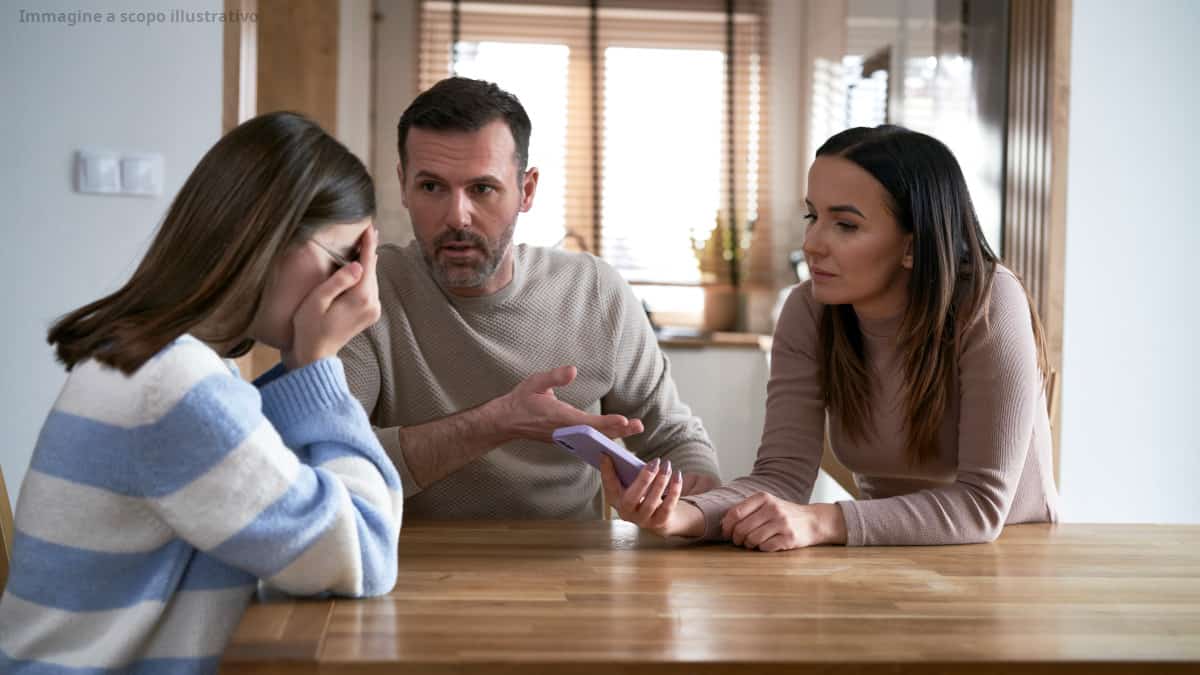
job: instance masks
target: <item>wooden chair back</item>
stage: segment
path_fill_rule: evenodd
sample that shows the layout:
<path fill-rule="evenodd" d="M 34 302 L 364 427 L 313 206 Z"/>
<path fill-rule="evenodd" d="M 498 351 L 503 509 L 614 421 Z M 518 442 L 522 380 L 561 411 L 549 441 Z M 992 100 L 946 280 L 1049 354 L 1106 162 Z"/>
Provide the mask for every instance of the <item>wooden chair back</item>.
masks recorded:
<path fill-rule="evenodd" d="M 0 468 L 0 593 L 2 593 L 8 579 L 13 541 L 15 534 L 13 516 L 2 468 Z"/>
<path fill-rule="evenodd" d="M 825 423 L 824 444 L 820 467 L 824 471 L 841 487 L 856 500 L 861 498 L 858 488 L 854 480 L 853 473 L 841 464 L 834 455 L 831 448 L 829 419 L 826 415 Z"/>

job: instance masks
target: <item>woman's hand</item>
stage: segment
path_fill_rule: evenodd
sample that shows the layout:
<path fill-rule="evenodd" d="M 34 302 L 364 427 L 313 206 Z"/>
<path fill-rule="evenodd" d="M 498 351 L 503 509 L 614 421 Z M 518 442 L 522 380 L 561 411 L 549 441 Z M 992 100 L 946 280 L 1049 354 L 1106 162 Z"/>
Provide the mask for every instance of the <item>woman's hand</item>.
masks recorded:
<path fill-rule="evenodd" d="M 823 544 L 845 544 L 847 535 L 845 521 L 840 507 L 835 504 L 821 504 L 801 505 L 783 500 L 769 494 L 760 492 L 728 510 L 722 521 L 722 534 L 736 545 L 768 552 L 781 551 Z"/>
<path fill-rule="evenodd" d="M 627 489 L 622 487 L 611 459 L 606 454 L 601 461 L 601 477 L 607 504 L 616 509 L 621 518 L 662 536 L 701 536 L 704 531 L 703 514 L 698 508 L 687 502 L 679 502 L 685 480 L 681 472 L 672 472 L 669 460 L 663 463 L 656 459 L 645 466 Z"/>
<path fill-rule="evenodd" d="M 290 369 L 301 367 L 326 357 L 333 356 L 353 337 L 375 323 L 379 319 L 381 311 L 376 270 L 378 234 L 373 227 L 368 227 L 362 236 L 359 259 L 339 269 L 328 279 L 313 289 L 300 305 L 293 317 L 293 350 L 284 355 L 285 365 Z"/>

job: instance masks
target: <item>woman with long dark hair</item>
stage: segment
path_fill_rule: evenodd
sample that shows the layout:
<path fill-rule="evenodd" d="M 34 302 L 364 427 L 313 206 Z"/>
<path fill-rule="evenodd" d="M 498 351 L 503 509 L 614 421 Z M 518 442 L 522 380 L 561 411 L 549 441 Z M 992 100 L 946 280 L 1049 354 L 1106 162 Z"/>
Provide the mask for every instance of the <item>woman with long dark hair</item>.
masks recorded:
<path fill-rule="evenodd" d="M 813 278 L 790 293 L 775 331 L 764 432 L 752 474 L 700 495 L 680 499 L 678 479 L 649 466 L 626 491 L 607 467 L 603 470 L 606 495 L 623 517 L 661 534 L 726 539 L 747 548 L 774 551 L 820 544 L 877 545 L 949 544 L 992 541 L 1006 524 L 1057 520 L 1044 382 L 1047 369 L 1040 322 L 1022 283 L 1001 263 L 985 241 L 959 165 L 947 147 L 935 138 L 895 126 L 843 130 L 821 146 L 809 174 L 804 252 Z M 864 500 L 808 505 L 822 455 L 826 416 L 836 457 L 852 472 Z"/>
<path fill-rule="evenodd" d="M 11 575 L 0 604 L 0 672 L 212 672 L 259 580 L 290 593 L 382 594 L 394 586 L 401 501 L 399 477 L 349 390 L 337 352 L 349 339 L 376 321 L 380 311 L 375 277 L 374 187 L 363 163 L 311 121 L 292 113 L 270 113 L 243 123 L 214 145 L 183 184 L 140 265 L 122 288 L 57 320 L 47 336 L 70 374 L 42 430 L 18 499 Z M 225 359 L 244 354 L 256 340 L 281 350 L 284 362 L 251 385 Z"/>

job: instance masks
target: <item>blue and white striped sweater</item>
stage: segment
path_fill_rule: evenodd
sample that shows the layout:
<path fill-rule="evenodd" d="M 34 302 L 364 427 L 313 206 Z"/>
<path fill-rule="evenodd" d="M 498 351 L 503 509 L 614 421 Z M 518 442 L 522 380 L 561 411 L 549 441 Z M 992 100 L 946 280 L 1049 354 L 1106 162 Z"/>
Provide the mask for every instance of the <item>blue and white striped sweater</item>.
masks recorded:
<path fill-rule="evenodd" d="M 75 366 L 43 428 L 18 500 L 11 574 L 0 605 L 0 673 L 212 673 L 259 580 L 291 594 L 376 595 L 395 585 L 397 541 L 403 502 L 399 478 L 375 436 L 362 408 L 349 392 L 340 361 L 331 357 L 286 374 L 277 368 L 252 385 L 235 376 L 215 352 L 196 339 L 184 335 L 129 377 L 92 361 Z"/>

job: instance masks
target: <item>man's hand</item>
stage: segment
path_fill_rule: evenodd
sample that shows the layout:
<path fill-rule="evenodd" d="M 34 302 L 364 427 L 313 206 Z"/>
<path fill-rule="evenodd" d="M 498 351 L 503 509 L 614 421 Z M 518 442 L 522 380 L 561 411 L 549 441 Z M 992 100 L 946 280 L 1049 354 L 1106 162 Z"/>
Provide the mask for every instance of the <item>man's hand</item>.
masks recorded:
<path fill-rule="evenodd" d="M 601 415 L 588 414 L 558 400 L 553 392 L 555 388 L 568 385 L 575 379 L 577 370 L 574 366 L 565 366 L 530 375 L 510 392 L 494 400 L 492 408 L 495 423 L 508 440 L 523 439 L 552 443 L 552 432 L 558 428 L 579 425 L 589 425 L 610 438 L 621 438 L 641 433 L 643 429 L 642 421 L 615 414 Z"/>
<path fill-rule="evenodd" d="M 801 505 L 786 501 L 764 492 L 760 492 L 729 509 L 722 521 L 722 534 L 736 545 L 768 552 L 773 552 L 824 544 L 845 544 L 847 536 L 845 521 L 840 507 L 835 504 L 823 504 Z"/>
<path fill-rule="evenodd" d="M 463 466 L 503 444 L 518 439 L 552 442 L 552 431 L 562 427 L 587 424 L 612 438 L 620 438 L 643 432 L 641 420 L 630 420 L 621 415 L 594 415 L 583 412 L 555 398 L 554 388 L 568 385 L 576 376 L 575 367 L 561 367 L 550 371 L 532 374 L 511 391 L 474 408 L 434 421 L 398 429 L 399 446 L 411 476 L 422 489 L 458 470 Z"/>

